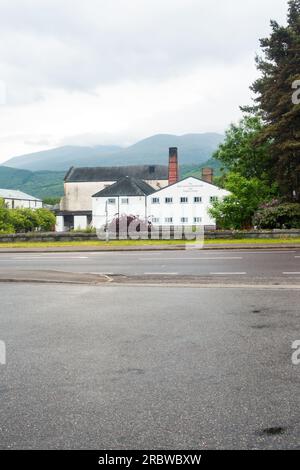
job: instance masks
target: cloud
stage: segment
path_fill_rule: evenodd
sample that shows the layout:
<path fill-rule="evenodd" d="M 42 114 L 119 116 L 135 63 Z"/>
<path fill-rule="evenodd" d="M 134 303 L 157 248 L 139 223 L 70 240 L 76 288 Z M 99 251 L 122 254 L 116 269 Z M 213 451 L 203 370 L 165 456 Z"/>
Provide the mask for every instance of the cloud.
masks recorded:
<path fill-rule="evenodd" d="M 249 99 L 248 87 L 254 77 L 254 55 L 259 49 L 259 38 L 268 34 L 270 18 L 283 22 L 286 14 L 286 0 L 88 0 L 84 2 L 76 0 L 1 0 L 0 9 L 1 42 L 0 47 L 0 78 L 6 85 L 6 106 L 0 106 L 0 121 L 2 130 L 7 136 L 26 135 L 22 146 L 20 140 L 16 139 L 16 145 L 0 147 L 0 159 L 7 154 L 13 155 L 20 151 L 31 151 L 38 148 L 34 143 L 54 144 L 74 138 L 78 143 L 79 135 L 86 141 L 89 134 L 92 142 L 98 134 L 107 140 L 120 138 L 121 144 L 150 134 L 155 130 L 182 133 L 191 130 L 200 132 L 206 129 L 223 130 L 228 123 L 237 116 L 237 106 Z"/>

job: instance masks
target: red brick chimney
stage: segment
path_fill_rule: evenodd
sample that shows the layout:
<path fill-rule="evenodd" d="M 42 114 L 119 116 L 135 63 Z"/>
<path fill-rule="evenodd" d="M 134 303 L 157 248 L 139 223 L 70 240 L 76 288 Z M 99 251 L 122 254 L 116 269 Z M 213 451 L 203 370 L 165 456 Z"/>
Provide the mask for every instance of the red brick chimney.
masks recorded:
<path fill-rule="evenodd" d="M 178 162 L 178 149 L 174 147 L 175 148 L 169 148 L 169 185 L 176 183 L 179 179 Z"/>
<path fill-rule="evenodd" d="M 202 180 L 208 183 L 213 183 L 213 168 L 209 168 L 207 167 L 202 169 Z"/>

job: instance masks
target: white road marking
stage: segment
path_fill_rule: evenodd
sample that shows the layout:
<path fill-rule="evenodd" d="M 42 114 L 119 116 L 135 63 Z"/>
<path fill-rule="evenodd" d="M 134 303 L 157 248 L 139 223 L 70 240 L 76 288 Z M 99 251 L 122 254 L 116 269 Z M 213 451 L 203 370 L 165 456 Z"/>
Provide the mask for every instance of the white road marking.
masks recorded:
<path fill-rule="evenodd" d="M 245 275 L 248 273 L 246 272 L 211 272 L 210 275 Z"/>
<path fill-rule="evenodd" d="M 5 261 L 17 261 L 15 260 L 22 261 L 28 261 L 44 259 L 45 260 L 51 260 L 53 259 L 57 260 L 72 259 L 87 259 L 90 257 L 84 256 L 74 256 L 70 257 L 61 256 L 59 257 L 55 256 L 50 258 L 48 257 L 40 256 L 37 256 L 33 257 L 22 257 L 8 258 L 4 258 Z"/>
<path fill-rule="evenodd" d="M 300 272 L 283 272 L 284 275 L 300 275 Z"/>
<path fill-rule="evenodd" d="M 179 274 L 177 273 L 173 273 L 159 272 L 161 273 L 155 272 L 157 273 L 153 272 L 145 272 L 144 275 L 170 275 L 174 276 Z"/>
<path fill-rule="evenodd" d="M 296 253 L 298 252 L 294 250 L 294 251 L 289 250 L 279 251 L 280 250 L 273 251 L 267 250 L 269 251 L 264 251 L 256 250 L 258 251 L 253 251 L 243 250 L 245 251 L 238 250 L 230 251 L 226 250 L 227 253 L 232 253 L 251 254 L 287 254 Z M 224 253 L 224 249 L 222 252 L 218 251 L 218 253 Z"/>
<path fill-rule="evenodd" d="M 184 260 L 196 261 L 199 260 L 241 260 L 244 258 L 242 257 L 201 257 L 197 258 L 187 257 L 168 257 L 166 258 L 159 258 L 159 261 L 164 260 L 162 261 L 169 260 L 177 260 L 175 261 Z M 143 261 L 147 261 L 150 259 L 148 258 L 141 258 L 138 260 Z"/>

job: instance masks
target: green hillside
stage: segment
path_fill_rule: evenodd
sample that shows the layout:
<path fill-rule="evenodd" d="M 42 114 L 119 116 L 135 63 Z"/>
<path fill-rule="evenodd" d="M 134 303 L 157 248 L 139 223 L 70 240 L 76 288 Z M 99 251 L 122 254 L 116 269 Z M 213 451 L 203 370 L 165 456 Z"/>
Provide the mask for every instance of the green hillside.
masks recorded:
<path fill-rule="evenodd" d="M 207 167 L 213 168 L 214 172 L 214 176 L 220 176 L 222 167 L 221 163 L 213 158 L 211 158 L 203 164 L 199 166 L 193 165 L 182 165 L 180 169 L 180 173 L 181 177 L 182 178 L 190 176 L 193 176 L 197 178 L 201 178 L 201 172 L 202 168 Z"/>
<path fill-rule="evenodd" d="M 60 172 L 42 171 L 34 172 L 12 168 L 4 166 L 0 166 L 0 188 L 5 189 L 11 189 L 20 190 L 34 196 L 42 199 L 45 197 L 59 197 L 63 195 L 63 181 L 65 172 Z"/>

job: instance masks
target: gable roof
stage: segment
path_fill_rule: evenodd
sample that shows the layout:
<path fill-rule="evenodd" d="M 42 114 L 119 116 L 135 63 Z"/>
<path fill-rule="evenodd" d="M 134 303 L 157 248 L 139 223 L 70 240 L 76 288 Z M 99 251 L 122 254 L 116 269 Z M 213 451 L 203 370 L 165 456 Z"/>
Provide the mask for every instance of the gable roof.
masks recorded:
<path fill-rule="evenodd" d="M 156 193 L 158 193 L 167 189 L 173 186 L 183 182 L 189 179 L 193 179 L 197 181 L 201 182 L 210 186 L 212 186 L 219 190 L 226 192 L 229 194 L 230 194 L 230 192 L 213 184 L 196 177 L 192 176 L 188 176 L 172 184 L 160 189 L 156 190 Z"/>
<path fill-rule="evenodd" d="M 111 197 L 126 196 L 130 197 L 137 196 L 146 196 L 151 194 L 156 191 L 152 187 L 142 180 L 140 179 L 128 176 L 125 176 L 112 185 L 100 191 L 91 197 Z"/>
<path fill-rule="evenodd" d="M 18 190 L 4 189 L 0 189 L 0 198 L 9 199 L 24 200 L 37 201 L 41 201 L 41 200 L 33 196 L 27 194 Z"/>
<path fill-rule="evenodd" d="M 141 165 L 139 166 L 104 167 L 83 167 L 79 168 L 71 167 L 64 178 L 65 182 L 93 182 L 112 181 L 116 181 L 122 177 L 129 176 L 142 179 L 143 180 L 168 180 L 168 167 L 161 165 Z"/>

